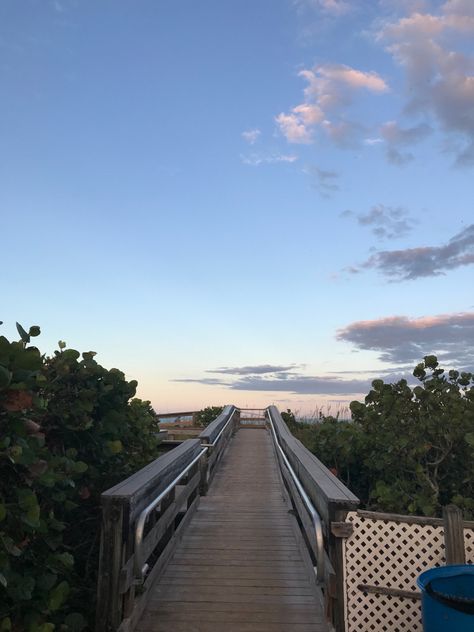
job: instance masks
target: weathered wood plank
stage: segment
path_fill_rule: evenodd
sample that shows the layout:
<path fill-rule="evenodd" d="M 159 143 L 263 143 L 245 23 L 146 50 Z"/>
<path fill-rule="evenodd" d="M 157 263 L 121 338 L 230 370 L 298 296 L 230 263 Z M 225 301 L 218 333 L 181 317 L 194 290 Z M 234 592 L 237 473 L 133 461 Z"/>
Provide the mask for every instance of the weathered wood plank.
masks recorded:
<path fill-rule="evenodd" d="M 175 499 L 163 514 L 144 539 L 143 548 L 143 560 L 147 560 L 182 508 L 183 503 L 186 502 L 198 485 L 200 478 L 200 473 L 196 473 L 187 484 L 178 494 Z M 134 580 L 133 574 L 134 572 L 134 556 L 132 556 L 123 567 L 121 572 L 120 591 L 122 593 L 129 589 Z"/>
<path fill-rule="evenodd" d="M 446 565 L 457 564 L 465 564 L 466 560 L 464 538 L 463 515 L 461 509 L 454 505 L 449 505 L 443 508 L 444 539 L 445 543 L 446 561 Z"/>
<path fill-rule="evenodd" d="M 314 581 L 302 560 L 300 544 L 293 528 L 294 517 L 289 512 L 280 481 L 269 432 L 247 429 L 238 432 L 223 457 L 208 495 L 202 499 L 199 508 L 159 581 L 150 591 L 147 608 L 137 628 L 137 632 L 175 632 L 181 630 L 210 632 L 226 630 L 268 632 L 289 629 L 288 625 L 301 626 L 301 631 L 328 632 L 315 590 Z"/>
<path fill-rule="evenodd" d="M 130 617 L 123 622 L 124 630 L 134 631 L 148 603 L 149 593 L 155 582 L 168 562 L 176 548 L 180 540 L 187 525 L 191 519 L 200 501 L 199 495 L 194 500 L 188 511 L 179 525 L 156 563 L 153 567 L 143 586 L 144 591 L 140 598 L 135 600 L 135 607 Z"/>
<path fill-rule="evenodd" d="M 327 529 L 330 522 L 332 510 L 343 509 L 348 511 L 356 509 L 359 504 L 359 500 L 337 477 L 332 474 L 324 464 L 312 454 L 293 436 L 284 422 L 276 406 L 270 406 L 269 411 L 279 440 L 288 459 L 325 524 Z"/>
<path fill-rule="evenodd" d="M 134 521 L 138 514 L 149 504 L 150 500 L 157 496 L 184 468 L 201 450 L 200 441 L 196 439 L 189 439 L 170 452 L 163 455 L 125 480 L 119 483 L 102 494 L 103 501 L 109 498 L 120 499 L 128 504 L 130 513 L 130 522 Z"/>

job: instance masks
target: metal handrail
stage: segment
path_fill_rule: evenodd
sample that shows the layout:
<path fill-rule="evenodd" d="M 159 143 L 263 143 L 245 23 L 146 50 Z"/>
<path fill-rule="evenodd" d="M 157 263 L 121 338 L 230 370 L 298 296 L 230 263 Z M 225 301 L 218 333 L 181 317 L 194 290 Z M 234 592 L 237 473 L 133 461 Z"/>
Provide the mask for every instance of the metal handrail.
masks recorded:
<path fill-rule="evenodd" d="M 142 552 L 144 529 L 148 515 L 152 512 L 187 473 L 209 448 L 215 447 L 220 438 L 237 410 L 235 407 L 226 423 L 213 442 L 208 444 L 201 444 L 202 450 L 160 494 L 141 512 L 136 525 L 135 532 L 134 563 L 134 573 L 136 578 L 141 581 L 148 569 L 148 565 L 144 563 Z"/>
<path fill-rule="evenodd" d="M 312 520 L 313 524 L 316 541 L 316 579 L 318 583 L 324 583 L 325 571 L 325 558 L 324 539 L 321 519 L 319 515 L 293 469 L 284 451 L 279 442 L 273 423 L 270 410 L 268 410 L 268 416 L 275 443 L 281 454 L 288 470 L 308 512 Z"/>
<path fill-rule="evenodd" d="M 195 464 L 200 460 L 202 456 L 209 448 L 204 446 L 201 451 L 181 472 L 150 504 L 142 510 L 136 524 L 135 530 L 134 567 L 134 574 L 137 579 L 142 580 L 148 569 L 148 565 L 143 563 L 142 553 L 144 529 L 146 521 L 149 515 L 162 501 Z"/>

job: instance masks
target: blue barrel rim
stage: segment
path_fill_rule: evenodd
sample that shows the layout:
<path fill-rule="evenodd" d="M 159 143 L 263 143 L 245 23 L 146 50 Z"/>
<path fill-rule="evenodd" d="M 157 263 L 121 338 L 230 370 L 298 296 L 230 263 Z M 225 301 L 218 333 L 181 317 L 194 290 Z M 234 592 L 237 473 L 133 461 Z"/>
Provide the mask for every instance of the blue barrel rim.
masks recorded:
<path fill-rule="evenodd" d="M 453 594 L 448 594 L 437 589 L 432 584 L 439 580 L 453 578 L 474 577 L 474 565 L 470 564 L 461 564 L 459 565 L 450 565 L 442 567 L 434 567 L 423 572 L 417 579 L 417 584 L 422 590 L 423 599 L 427 597 L 448 608 L 448 609 L 457 611 L 465 615 L 474 615 L 474 598 L 468 598 Z"/>
<path fill-rule="evenodd" d="M 474 575 L 474 564 L 458 564 L 454 565 L 450 565 L 430 568 L 422 572 L 417 578 L 416 583 L 421 590 L 425 589 L 428 582 L 435 578 L 445 578 L 462 575 Z"/>

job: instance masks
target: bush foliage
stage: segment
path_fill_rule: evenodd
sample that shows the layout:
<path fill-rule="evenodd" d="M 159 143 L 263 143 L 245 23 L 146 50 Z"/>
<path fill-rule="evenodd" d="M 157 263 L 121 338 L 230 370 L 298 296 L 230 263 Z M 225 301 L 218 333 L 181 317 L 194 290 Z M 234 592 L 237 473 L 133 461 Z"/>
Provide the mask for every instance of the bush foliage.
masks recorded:
<path fill-rule="evenodd" d="M 222 412 L 224 408 L 221 406 L 209 406 L 199 411 L 196 415 L 196 423 L 200 426 L 205 427 L 215 420 Z"/>
<path fill-rule="evenodd" d="M 29 341 L 41 331 L 35 326 L 26 331 L 18 325 L 21 341 L 10 341 L 0 335 L 0 631 L 50 632 L 59 630 L 73 632 L 93 628 L 100 522 L 99 500 L 101 492 L 157 457 L 156 418 L 149 402 L 134 399 L 137 383 L 126 379 L 118 369 L 106 369 L 97 363 L 92 352 L 79 353 L 62 343 L 52 357 L 46 357 Z"/>
<path fill-rule="evenodd" d="M 375 510 L 432 516 L 441 514 L 441 507 L 452 502 L 463 508 L 466 518 L 474 518 L 474 379 L 472 373 L 453 371 L 445 372 L 439 365 L 436 356 L 426 356 L 412 373 L 421 383 L 413 388 L 403 379 L 391 385 L 380 380 L 374 380 L 364 403 L 355 401 L 351 402 L 352 421 L 339 421 L 334 418 L 325 418 L 322 423 L 301 425 L 290 421 L 290 428 L 314 454 L 336 473 L 359 497 L 366 508 Z"/>

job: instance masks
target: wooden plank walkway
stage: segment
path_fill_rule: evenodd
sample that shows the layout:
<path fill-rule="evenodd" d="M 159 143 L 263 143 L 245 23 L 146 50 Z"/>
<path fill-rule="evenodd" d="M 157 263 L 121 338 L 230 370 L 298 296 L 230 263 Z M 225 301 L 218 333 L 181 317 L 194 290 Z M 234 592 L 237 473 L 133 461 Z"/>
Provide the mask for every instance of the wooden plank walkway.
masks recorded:
<path fill-rule="evenodd" d="M 290 515 L 284 498 L 276 460 L 268 430 L 245 428 L 237 432 L 222 460 L 207 496 L 202 498 L 199 507 L 159 582 L 152 589 L 147 607 L 135 632 L 328 632 L 314 583 L 300 548 L 299 536 L 294 528 L 294 517 Z"/>

